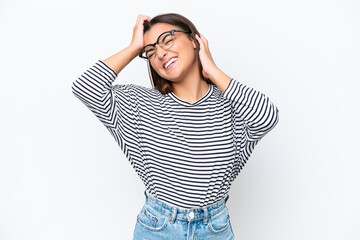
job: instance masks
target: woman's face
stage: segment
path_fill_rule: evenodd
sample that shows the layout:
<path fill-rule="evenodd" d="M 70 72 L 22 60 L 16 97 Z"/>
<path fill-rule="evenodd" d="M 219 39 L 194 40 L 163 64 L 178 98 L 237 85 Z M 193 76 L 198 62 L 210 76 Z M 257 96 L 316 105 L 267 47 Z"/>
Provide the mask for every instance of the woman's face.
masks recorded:
<path fill-rule="evenodd" d="M 158 44 L 155 45 L 156 53 L 153 59 L 150 60 L 150 64 L 154 69 L 161 77 L 170 81 L 177 81 L 186 77 L 190 72 L 198 70 L 198 65 L 196 61 L 196 46 L 193 40 L 188 37 L 188 34 L 181 32 L 175 32 L 175 37 L 173 45 L 169 49 L 165 49 L 161 48 Z M 179 27 L 165 23 L 157 23 L 150 28 L 144 35 L 144 45 L 155 43 L 160 35 L 164 32 L 175 29 L 176 30 L 184 30 Z M 168 66 L 166 64 L 171 60 L 172 62 L 174 58 L 175 61 Z"/>

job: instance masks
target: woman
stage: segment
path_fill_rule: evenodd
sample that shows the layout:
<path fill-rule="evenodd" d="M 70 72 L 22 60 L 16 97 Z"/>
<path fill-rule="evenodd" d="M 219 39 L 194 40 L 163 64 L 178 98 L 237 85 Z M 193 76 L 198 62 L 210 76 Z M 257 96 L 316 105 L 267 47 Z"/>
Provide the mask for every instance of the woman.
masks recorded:
<path fill-rule="evenodd" d="M 234 239 L 234 236 L 226 203 L 230 186 L 248 159 L 257 142 L 278 123 L 278 110 L 265 95 L 228 76 L 217 67 L 212 58 L 207 41 L 188 19 L 178 14 L 164 14 L 151 18 L 142 14 L 138 16 L 130 45 L 107 59 L 98 61 L 73 82 L 72 91 L 100 120 L 106 126 L 145 185 L 145 204 L 137 216 L 134 234 L 134 239 Z M 136 56 L 147 59 L 153 88 L 148 88 L 133 84 L 112 85 L 120 71 Z"/>

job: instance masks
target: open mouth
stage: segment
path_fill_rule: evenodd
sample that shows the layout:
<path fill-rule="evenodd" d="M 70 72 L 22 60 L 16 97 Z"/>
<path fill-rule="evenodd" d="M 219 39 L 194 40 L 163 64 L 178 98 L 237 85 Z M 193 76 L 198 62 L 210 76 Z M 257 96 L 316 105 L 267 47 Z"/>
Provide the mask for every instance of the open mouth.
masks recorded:
<path fill-rule="evenodd" d="M 169 69 L 170 67 L 171 66 L 172 66 L 174 62 L 177 62 L 175 61 L 179 58 L 176 57 L 172 57 L 174 58 L 171 58 L 168 62 L 163 65 L 165 66 L 163 66 L 165 70 Z"/>

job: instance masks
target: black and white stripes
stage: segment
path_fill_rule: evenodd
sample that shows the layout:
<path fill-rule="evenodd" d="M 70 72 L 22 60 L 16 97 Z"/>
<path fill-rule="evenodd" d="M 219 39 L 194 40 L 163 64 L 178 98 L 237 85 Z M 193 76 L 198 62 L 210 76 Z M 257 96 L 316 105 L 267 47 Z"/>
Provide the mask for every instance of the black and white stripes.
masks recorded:
<path fill-rule="evenodd" d="M 95 115 L 108 129 L 143 182 L 150 193 L 161 200 L 173 205 L 184 208 L 203 207 L 221 199 L 229 190 L 232 183 L 245 164 L 258 141 L 277 124 L 279 118 L 276 106 L 263 94 L 232 79 L 224 93 L 214 85 L 209 85 L 209 90 L 203 97 L 194 103 L 190 103 L 179 98 L 173 93 L 162 95 L 158 90 L 133 84 L 124 84 L 112 85 L 117 75 L 105 62 L 99 60 L 72 83 L 72 91 Z"/>

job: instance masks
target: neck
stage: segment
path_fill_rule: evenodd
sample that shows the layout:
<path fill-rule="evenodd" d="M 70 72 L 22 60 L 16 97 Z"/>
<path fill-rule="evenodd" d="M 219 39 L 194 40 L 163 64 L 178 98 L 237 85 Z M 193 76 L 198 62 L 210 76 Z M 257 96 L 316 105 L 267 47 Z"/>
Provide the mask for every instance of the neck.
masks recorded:
<path fill-rule="evenodd" d="M 200 72 L 198 69 L 197 65 L 194 66 L 196 66 L 195 71 L 189 71 L 189 74 L 182 79 L 181 81 L 173 82 L 173 93 L 179 98 L 183 100 L 188 102 L 193 103 L 197 101 L 205 95 L 209 88 L 210 87 L 208 83 L 203 79 L 202 80 Z"/>

